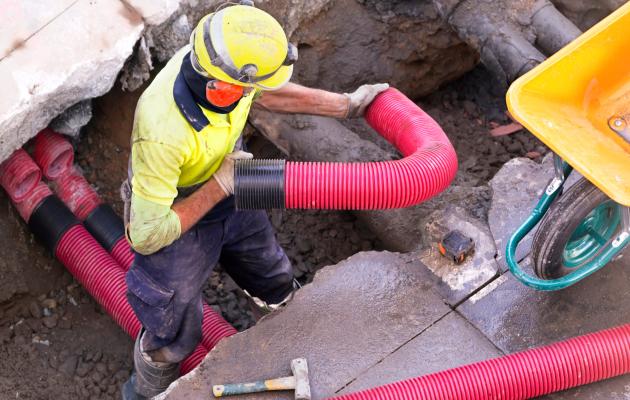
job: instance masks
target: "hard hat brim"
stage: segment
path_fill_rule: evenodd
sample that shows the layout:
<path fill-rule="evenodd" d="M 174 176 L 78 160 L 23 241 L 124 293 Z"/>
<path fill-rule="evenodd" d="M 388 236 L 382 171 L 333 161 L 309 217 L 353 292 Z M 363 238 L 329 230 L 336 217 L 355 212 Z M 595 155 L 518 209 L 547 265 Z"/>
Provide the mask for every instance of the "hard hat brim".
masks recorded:
<path fill-rule="evenodd" d="M 293 64 L 288 66 L 283 66 L 278 69 L 274 75 L 269 78 L 259 82 L 250 85 L 254 87 L 264 91 L 271 91 L 279 89 L 289 82 L 293 72 Z"/>

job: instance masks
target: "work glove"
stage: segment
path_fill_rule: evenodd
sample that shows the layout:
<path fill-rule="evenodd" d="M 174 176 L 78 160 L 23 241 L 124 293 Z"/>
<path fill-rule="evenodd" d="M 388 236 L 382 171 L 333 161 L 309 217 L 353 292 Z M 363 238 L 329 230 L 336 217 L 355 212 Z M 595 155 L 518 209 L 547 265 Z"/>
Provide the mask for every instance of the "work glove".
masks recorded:
<path fill-rule="evenodd" d="M 389 88 L 388 83 L 380 83 L 378 84 L 366 84 L 361 86 L 352 93 L 344 93 L 344 95 L 348 97 L 349 101 L 348 109 L 345 118 L 353 118 L 363 116 L 367 107 L 374 99 L 378 94 Z"/>
<path fill-rule="evenodd" d="M 214 174 L 213 176 L 219 185 L 228 196 L 234 194 L 234 168 L 236 160 L 245 159 L 252 159 L 253 155 L 250 153 L 242 151 L 236 151 L 226 155 L 219 168 Z"/>

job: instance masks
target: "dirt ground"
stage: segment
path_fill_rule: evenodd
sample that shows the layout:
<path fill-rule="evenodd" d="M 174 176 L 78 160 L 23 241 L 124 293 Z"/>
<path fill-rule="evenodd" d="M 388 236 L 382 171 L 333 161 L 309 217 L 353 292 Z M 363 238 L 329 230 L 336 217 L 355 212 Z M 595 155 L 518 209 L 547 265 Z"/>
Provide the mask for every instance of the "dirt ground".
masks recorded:
<path fill-rule="evenodd" d="M 35 399 L 118 399 L 120 385 L 131 371 L 130 354 L 132 342 L 82 289 L 77 285 L 69 274 L 35 240 L 12 207 L 4 194 L 0 194 L 0 230 L 4 233 L 5 243 L 1 263 L 22 267 L 27 278 L 8 299 L 0 299 L 0 398 Z M 488 132 L 495 125 L 508 123 L 502 94 L 494 91 L 492 81 L 483 69 L 478 68 L 462 79 L 447 86 L 422 100 L 420 104 L 440 122 L 454 143 L 460 159 L 460 180 L 472 186 L 484 185 L 504 162 L 515 156 L 545 154 L 545 148 L 525 132 L 497 138 L 490 136 Z M 336 263 L 360 251 L 384 248 L 378 239 L 348 212 L 307 211 L 270 211 L 271 221 L 277 231 L 278 239 L 293 263 L 295 274 L 301 283 L 308 283 L 319 268 Z M 124 93 L 116 89 L 95 102 L 95 116 L 86 129 L 77 147 L 77 160 L 85 175 L 104 199 L 120 213 L 122 208 L 117 190 L 126 173 L 128 152 L 128 136 L 137 93 Z M 220 312 L 241 331 L 252 325 L 253 320 L 244 297 L 236 285 L 219 267 L 211 277 L 204 292 L 207 302 Z M 362 135 L 374 135 L 363 130 Z"/>

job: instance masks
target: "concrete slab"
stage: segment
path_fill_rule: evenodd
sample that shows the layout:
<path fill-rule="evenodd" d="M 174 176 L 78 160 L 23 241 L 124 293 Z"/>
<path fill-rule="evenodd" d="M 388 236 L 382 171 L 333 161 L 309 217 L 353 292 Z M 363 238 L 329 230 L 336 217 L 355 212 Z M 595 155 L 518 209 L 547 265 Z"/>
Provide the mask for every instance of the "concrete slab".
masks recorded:
<path fill-rule="evenodd" d="M 450 310 L 425 281 L 421 265 L 404 255 L 385 252 L 369 252 L 358 254 L 334 266 L 328 267 L 318 272 L 313 282 L 300 290 L 286 308 L 260 321 L 258 325 L 223 341 L 211 352 L 197 369 L 173 385 L 161 398 L 176 399 L 211 399 L 211 385 L 232 382 L 241 382 L 281 376 L 290 373 L 289 364 L 292 358 L 304 357 L 308 359 L 313 400 L 321 399 L 332 395 L 445 316 Z M 288 392 L 279 392 L 274 394 L 245 396 L 242 399 L 291 399 L 293 394 Z"/>
<path fill-rule="evenodd" d="M 0 161 L 5 158 L 47 125 L 56 116 L 77 102 L 102 95 L 111 88 L 126 59 L 131 55 L 134 45 L 141 35 L 144 25 L 138 14 L 118 0 L 77 0 L 56 17 L 47 23 L 25 42 L 0 61 L 0 85 L 3 89 L 3 95 L 0 99 Z"/>
<path fill-rule="evenodd" d="M 146 24 L 151 25 L 159 25 L 164 22 L 174 14 L 180 8 L 180 0 L 120 0 L 128 5 L 141 15 Z"/>
<path fill-rule="evenodd" d="M 526 158 L 515 158 L 506 163 L 493 178 L 490 182 L 493 193 L 492 201 L 488 216 L 488 221 L 497 249 L 497 261 L 502 272 L 508 271 L 508 267 L 505 258 L 505 251 L 508 240 L 514 232 L 525 220 L 530 214 L 554 174 L 552 154 L 548 154 L 541 164 Z M 530 252 L 533 234 L 529 233 L 523 240 L 517 250 L 516 255 L 520 261 Z M 564 187 L 569 187 L 579 179 L 580 175 L 574 172 L 569 179 Z"/>
<path fill-rule="evenodd" d="M 498 273 L 498 266 L 495 259 L 496 249 L 493 238 L 487 225 L 469 215 L 466 211 L 458 207 L 448 207 L 444 210 L 437 211 L 431 215 L 425 228 L 427 234 L 423 239 L 430 244 L 429 248 L 420 254 L 420 260 L 439 278 L 436 289 L 445 299 L 449 305 L 455 306 L 496 277 Z M 475 253 L 459 265 L 439 253 L 436 244 L 451 230 L 458 230 L 465 235 L 473 239 L 475 243 Z"/>
<path fill-rule="evenodd" d="M 459 312 L 482 332 L 500 349 L 507 353 L 511 353 L 630 322 L 627 311 L 630 307 L 630 292 L 627 288 L 630 277 L 630 257 L 625 257 L 612 263 L 594 275 L 571 287 L 558 292 L 541 292 L 525 287 L 509 273 L 503 275 L 471 298 L 458 308 Z M 627 399 L 626 395 L 630 392 L 630 378 L 626 376 L 618 379 L 587 386 L 550 397 L 554 399 Z"/>
<path fill-rule="evenodd" d="M 461 305 L 457 310 L 476 326 L 494 343 L 503 351 L 509 353 L 630 322 L 626 311 L 630 308 L 630 293 L 627 289 L 627 285 L 630 280 L 630 257 L 625 257 L 615 262 L 611 263 L 598 272 L 575 285 L 563 290 L 551 292 L 536 291 L 521 284 L 509 273 L 501 276 Z"/>
<path fill-rule="evenodd" d="M 69 7 L 78 1 L 76 0 L 31 0 L 27 1 L 19 0 L 0 0 L 0 6 L 3 22 L 0 26 L 0 61 L 15 49 L 21 47 L 23 43 L 64 12 Z"/>
<path fill-rule="evenodd" d="M 452 312 L 386 358 L 381 362 L 362 374 L 354 381 L 339 393 L 343 394 L 359 391 L 397 381 L 433 373 L 467 364 L 501 356 L 502 354 L 488 339 L 456 312 Z"/>

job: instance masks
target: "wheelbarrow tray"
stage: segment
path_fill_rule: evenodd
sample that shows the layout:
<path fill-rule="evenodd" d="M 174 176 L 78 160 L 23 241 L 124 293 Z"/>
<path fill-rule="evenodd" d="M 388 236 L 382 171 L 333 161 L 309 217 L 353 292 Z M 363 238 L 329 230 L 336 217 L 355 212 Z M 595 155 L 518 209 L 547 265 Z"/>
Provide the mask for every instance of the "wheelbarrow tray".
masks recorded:
<path fill-rule="evenodd" d="M 507 94 L 508 107 L 512 115 L 552 150 L 615 201 L 626 206 L 630 206 L 630 144 L 609 127 L 609 120 L 614 116 L 625 116 L 630 125 L 630 1 L 547 60 L 514 82 Z"/>

